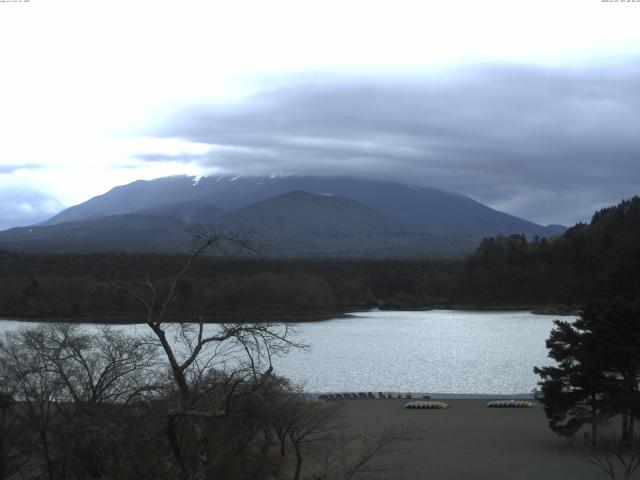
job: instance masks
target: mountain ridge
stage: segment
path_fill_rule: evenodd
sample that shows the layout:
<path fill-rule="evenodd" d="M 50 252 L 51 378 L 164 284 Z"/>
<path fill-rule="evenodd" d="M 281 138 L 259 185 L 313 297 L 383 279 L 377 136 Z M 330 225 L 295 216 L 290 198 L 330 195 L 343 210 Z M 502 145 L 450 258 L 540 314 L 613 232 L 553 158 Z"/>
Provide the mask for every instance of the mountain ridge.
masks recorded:
<path fill-rule="evenodd" d="M 271 254 L 282 256 L 460 256 L 471 252 L 485 236 L 520 233 L 530 237 L 547 237 L 562 233 L 564 226 L 545 227 L 493 209 L 461 194 L 425 187 L 351 177 L 288 176 L 284 177 L 203 177 L 197 181 L 191 176 L 174 176 L 148 181 L 141 180 L 120 186 L 64 211 L 39 225 L 0 232 L 0 248 L 73 251 L 73 247 L 81 251 L 119 249 L 139 251 L 185 251 L 188 247 L 188 230 L 195 224 L 216 224 L 229 230 L 239 229 L 253 231 L 257 240 L 268 246 Z"/>
<path fill-rule="evenodd" d="M 277 176 L 269 177 L 224 175 L 203 177 L 198 180 L 187 175 L 166 177 L 153 180 L 138 180 L 129 184 L 115 187 L 108 192 L 65 210 L 43 223 L 45 225 L 116 214 L 131 213 L 141 210 L 184 202 L 197 202 L 212 205 L 227 211 L 235 210 L 277 195 L 299 190 L 320 195 L 329 194 L 352 199 L 389 216 L 395 217 L 410 223 L 427 226 L 427 231 L 436 234 L 460 234 L 487 235 L 521 233 L 533 235 L 557 234 L 556 230 L 548 232 L 544 226 L 494 209 L 460 193 L 449 192 L 429 187 L 353 177 L 335 176 Z"/>

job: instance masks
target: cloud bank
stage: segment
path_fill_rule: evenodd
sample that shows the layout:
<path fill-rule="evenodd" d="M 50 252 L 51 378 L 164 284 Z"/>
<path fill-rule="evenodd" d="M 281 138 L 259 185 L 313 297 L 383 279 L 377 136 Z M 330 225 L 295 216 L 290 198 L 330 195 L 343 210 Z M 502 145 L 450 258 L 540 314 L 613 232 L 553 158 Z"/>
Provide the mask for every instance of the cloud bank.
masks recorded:
<path fill-rule="evenodd" d="M 595 67 L 560 68 L 508 65 L 481 65 L 431 73 L 342 76 L 329 75 L 286 77 L 269 90 L 261 91 L 239 103 L 223 105 L 195 105 L 183 108 L 152 133 L 157 136 L 208 145 L 207 151 L 182 155 L 142 154 L 138 158 L 146 162 L 181 161 L 200 166 L 204 171 L 243 174 L 349 174 L 427 185 L 467 194 L 494 207 L 542 223 L 569 223 L 588 218 L 594 209 L 638 193 L 640 173 L 640 89 L 640 64 L 631 61 L 605 64 Z"/>

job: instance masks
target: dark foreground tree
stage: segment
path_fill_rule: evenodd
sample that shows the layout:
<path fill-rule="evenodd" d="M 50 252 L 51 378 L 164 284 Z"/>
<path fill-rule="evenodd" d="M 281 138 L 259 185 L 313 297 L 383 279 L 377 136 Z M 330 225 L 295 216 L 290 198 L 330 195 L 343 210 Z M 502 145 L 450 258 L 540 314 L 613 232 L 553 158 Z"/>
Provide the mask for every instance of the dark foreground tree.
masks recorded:
<path fill-rule="evenodd" d="M 15 450 L 14 445 L 18 442 L 21 432 L 13 414 L 13 409 L 15 405 L 15 401 L 12 395 L 5 391 L 0 391 L 0 480 L 4 480 L 11 477 L 14 473 L 18 471 L 18 464 L 19 456 Z"/>
<path fill-rule="evenodd" d="M 591 441 L 595 444 L 597 440 L 597 428 L 609 415 L 606 405 L 607 378 L 603 373 L 603 367 L 599 353 L 600 344 L 591 331 L 590 326 L 579 320 L 574 323 L 556 320 L 555 325 L 547 342 L 550 357 L 557 362 L 557 366 L 535 367 L 533 371 L 541 377 L 540 385 L 542 394 L 541 402 L 544 406 L 550 428 L 556 433 L 563 436 L 572 436 L 587 423 L 591 425 Z"/>
<path fill-rule="evenodd" d="M 134 405 L 156 388 L 156 372 L 154 347 L 141 340 L 107 328 L 99 329 L 100 335 L 90 335 L 69 324 L 49 324 L 8 334 L 0 342 L 0 375 L 3 389 L 12 401 L 4 411 L 3 428 L 10 434 L 2 439 L 3 463 L 25 479 L 46 477 L 50 480 L 101 477 L 121 468 L 130 472 L 140 460 L 132 457 L 131 440 L 144 432 Z M 15 436 L 17 428 L 20 436 Z"/>
<path fill-rule="evenodd" d="M 640 415 L 640 308 L 638 303 L 617 299 L 613 301 L 599 303 L 585 313 L 587 321 L 595 325 L 594 334 L 603 346 L 600 353 L 602 363 L 606 365 L 606 372 L 608 376 L 608 407 L 612 413 L 620 415 L 622 421 L 621 430 L 622 444 L 629 445 L 634 435 L 634 429 L 635 423 Z"/>
<path fill-rule="evenodd" d="M 591 424 L 591 441 L 594 446 L 597 442 L 597 426 L 615 415 L 620 415 L 622 419 L 621 440 L 627 444 L 633 436 L 634 424 L 640 412 L 640 317 L 638 309 L 634 304 L 620 300 L 593 302 L 584 308 L 576 322 L 555 321 L 556 326 L 547 342 L 550 357 L 556 361 L 557 365 L 533 369 L 541 378 L 542 401 L 552 430 L 562 436 L 572 436 L 586 424 Z"/>

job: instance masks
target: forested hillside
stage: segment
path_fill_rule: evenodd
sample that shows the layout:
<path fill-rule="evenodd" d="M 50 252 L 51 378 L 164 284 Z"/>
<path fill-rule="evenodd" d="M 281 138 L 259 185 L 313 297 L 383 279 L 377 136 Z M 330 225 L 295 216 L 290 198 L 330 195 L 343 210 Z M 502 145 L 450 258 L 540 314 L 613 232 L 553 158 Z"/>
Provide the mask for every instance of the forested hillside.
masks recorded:
<path fill-rule="evenodd" d="M 500 304 L 543 303 L 580 303 L 588 299 L 601 296 L 612 290 L 630 296 L 640 293 L 640 197 L 636 196 L 617 205 L 603 209 L 595 213 L 590 224 L 580 223 L 569 229 L 563 235 L 550 240 L 534 238 L 531 242 L 521 235 L 485 239 L 473 255 L 466 261 L 459 285 L 460 301 L 490 302 Z"/>
<path fill-rule="evenodd" d="M 451 296 L 460 268 L 460 261 L 436 261 L 301 259 L 237 259 L 205 258 L 198 262 L 189 274 L 178 285 L 179 296 L 172 306 L 174 319 L 187 319 L 196 312 L 208 319 L 251 319 L 273 316 L 278 319 L 312 319 L 354 309 L 364 309 L 387 305 L 401 308 L 446 302 Z M 143 313 L 136 302 L 120 288 L 150 278 L 162 289 L 166 289 L 185 261 L 185 256 L 116 254 L 74 255 L 43 255 L 2 252 L 0 256 L 0 317 L 31 318 L 81 318 L 121 321 L 138 320 Z"/>
<path fill-rule="evenodd" d="M 561 236 L 548 240 L 517 235 L 485 239 L 475 253 L 465 260 L 393 259 L 290 259 L 209 257 L 200 260 L 178 286 L 179 296 L 172 306 L 174 319 L 188 319 L 197 312 L 209 320 L 250 320 L 266 318 L 297 320 L 321 318 L 356 309 L 469 308 L 571 308 L 612 291 L 631 299 L 640 297 L 640 196 L 595 213 L 590 224 L 577 224 Z M 167 287 L 187 258 L 183 255 L 156 255 L 108 253 L 75 255 L 33 254 L 0 251 L 0 317 L 84 319 L 115 321 L 139 320 L 142 313 L 135 301 L 124 293 L 122 287 L 151 278 L 161 289 Z"/>

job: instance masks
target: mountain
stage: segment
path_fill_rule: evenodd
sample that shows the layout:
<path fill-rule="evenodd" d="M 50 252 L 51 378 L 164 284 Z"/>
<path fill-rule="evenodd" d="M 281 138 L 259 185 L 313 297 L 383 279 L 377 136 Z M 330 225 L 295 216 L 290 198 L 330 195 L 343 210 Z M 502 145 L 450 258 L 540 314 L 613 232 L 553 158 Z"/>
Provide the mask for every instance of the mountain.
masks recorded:
<path fill-rule="evenodd" d="M 427 187 L 349 177 L 289 176 L 255 177 L 223 176 L 204 177 L 197 181 L 191 176 L 174 176 L 148 181 L 137 181 L 127 185 L 117 187 L 104 194 L 65 210 L 43 224 L 49 225 L 96 218 L 111 215 L 143 212 L 153 208 L 155 214 L 164 209 L 168 212 L 177 204 L 208 205 L 230 212 L 267 199 L 293 191 L 303 191 L 318 195 L 344 197 L 355 201 L 405 225 L 426 233 L 438 235 L 461 235 L 479 238 L 491 235 L 521 233 L 531 236 L 550 236 L 562 233 L 558 228 L 548 228 L 490 208 L 466 196 Z"/>
<path fill-rule="evenodd" d="M 0 232 L 0 248 L 25 250 L 82 251 L 122 250 L 131 251 L 187 251 L 190 245 L 190 229 L 195 224 L 217 224 L 228 230 L 250 230 L 268 253 L 280 256 L 459 256 L 472 252 L 484 236 L 520 233 L 528 237 L 561 235 L 565 228 L 560 226 L 545 227 L 490 208 L 464 195 L 419 186 L 347 177 L 288 176 L 284 177 L 205 177 L 196 182 L 193 177 L 177 176 L 137 182 L 119 187 L 66 210 L 39 225 Z"/>
<path fill-rule="evenodd" d="M 159 217 L 164 217 L 175 218 L 192 224 L 197 223 L 205 224 L 212 222 L 225 213 L 225 211 L 210 204 L 201 202 L 188 201 L 174 204 L 164 205 L 157 206 L 139 210 L 135 210 L 135 214 L 149 215 Z"/>
<path fill-rule="evenodd" d="M 229 230 L 250 230 L 269 253 L 281 256 L 338 256 L 343 257 L 364 256 L 410 256 L 428 252 L 453 255 L 470 250 L 471 246 L 468 242 L 452 242 L 445 248 L 433 241 L 433 236 L 425 233 L 416 233 L 399 222 L 353 200 L 329 195 L 318 195 L 300 191 L 295 191 L 266 199 L 217 218 L 215 222 Z"/>
<path fill-rule="evenodd" d="M 15 228 L 0 232 L 0 247 L 15 250 L 69 252 L 120 251 L 168 252 L 187 249 L 190 242 L 189 224 L 178 219 L 148 215 L 128 215 L 113 215 L 89 220 L 47 225 Z"/>
<path fill-rule="evenodd" d="M 0 247 L 14 250 L 72 252 L 90 252 L 112 250 L 150 252 L 179 252 L 188 250 L 191 238 L 190 229 L 193 224 L 185 220 L 198 214 L 200 218 L 215 217 L 215 223 L 229 231 L 250 231 L 266 253 L 279 256 L 328 256 L 332 257 L 377 256 L 413 256 L 427 253 L 449 256 L 455 256 L 471 251 L 477 243 L 450 237 L 442 238 L 412 230 L 368 207 L 346 198 L 295 191 L 261 201 L 221 216 L 218 208 L 183 202 L 165 209 L 166 217 L 155 215 L 156 209 L 146 209 L 139 213 L 98 217 L 87 220 L 11 229 L 0 233 Z"/>
<path fill-rule="evenodd" d="M 177 177 L 166 177 L 151 181 L 139 180 L 126 185 L 116 187 L 104 194 L 92 198 L 85 202 L 67 209 L 42 224 L 47 225 L 88 220 L 111 215 L 117 215 L 154 210 L 165 207 L 169 208 L 177 204 L 191 203 L 192 205 L 203 204 L 193 197 L 193 182 L 190 177 L 179 176 Z"/>
<path fill-rule="evenodd" d="M 357 202 L 346 198 L 324 195 L 317 195 L 302 191 L 294 191 L 258 202 L 218 218 L 217 223 L 231 229 L 244 228 L 253 230 L 259 236 L 279 237 L 300 236 L 325 237 L 357 235 L 388 234 L 402 230 L 399 224 L 376 211 Z"/>

